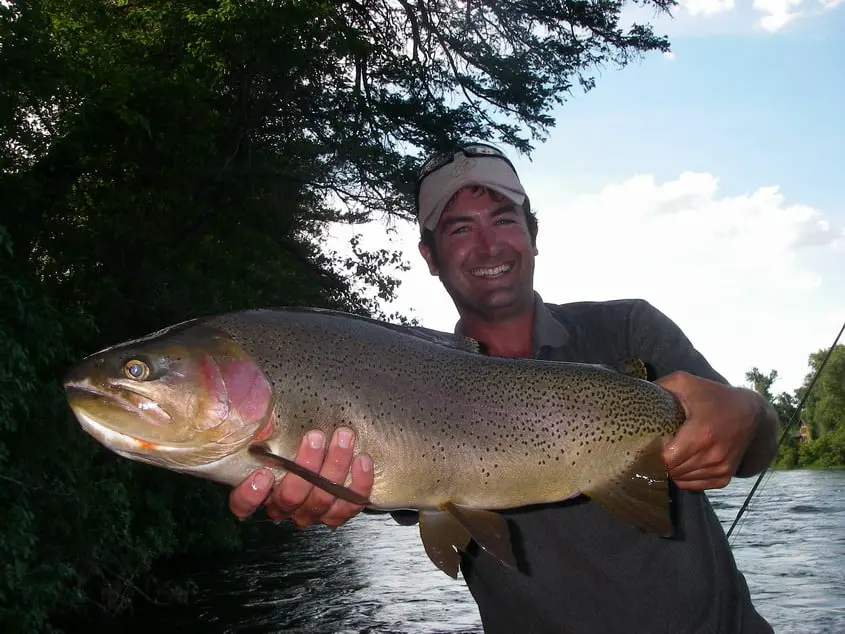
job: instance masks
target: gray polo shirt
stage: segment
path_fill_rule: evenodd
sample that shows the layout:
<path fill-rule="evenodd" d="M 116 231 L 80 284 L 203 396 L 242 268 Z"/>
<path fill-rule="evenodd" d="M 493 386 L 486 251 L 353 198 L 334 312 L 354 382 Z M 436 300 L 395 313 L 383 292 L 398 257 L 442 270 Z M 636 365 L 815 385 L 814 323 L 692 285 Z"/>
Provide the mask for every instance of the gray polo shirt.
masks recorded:
<path fill-rule="evenodd" d="M 705 494 L 672 488 L 678 536 L 667 540 L 622 523 L 583 497 L 557 504 L 506 511 L 516 548 L 527 566 L 528 574 L 508 569 L 478 547 L 462 556 L 462 573 L 479 609 L 485 630 L 488 634 L 527 632 L 537 633 L 754 634 L 774 631 L 753 608 L 745 580 L 737 568 L 722 527 Z M 549 360 L 608 364 L 634 357 L 644 360 L 656 379 L 678 370 L 726 383 L 670 319 L 642 299 L 547 305 L 535 294 L 534 356 Z"/>

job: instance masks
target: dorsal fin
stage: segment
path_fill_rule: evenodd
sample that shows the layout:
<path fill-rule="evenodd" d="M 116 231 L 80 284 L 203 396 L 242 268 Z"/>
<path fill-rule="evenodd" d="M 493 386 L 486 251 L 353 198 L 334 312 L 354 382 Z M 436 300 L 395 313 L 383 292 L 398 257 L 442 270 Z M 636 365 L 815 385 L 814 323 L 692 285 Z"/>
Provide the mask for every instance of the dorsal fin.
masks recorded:
<path fill-rule="evenodd" d="M 638 358 L 631 358 L 627 359 L 622 359 L 607 366 L 621 373 L 642 380 L 648 380 L 649 375 L 647 366 L 645 362 Z"/>
<path fill-rule="evenodd" d="M 308 307 L 276 307 L 272 308 L 255 309 L 259 311 L 279 311 L 322 314 L 356 320 L 403 334 L 412 336 L 442 346 L 476 354 L 483 353 L 483 347 L 477 340 L 464 336 L 435 330 L 420 326 L 407 326 L 388 322 L 352 313 L 332 309 Z"/>

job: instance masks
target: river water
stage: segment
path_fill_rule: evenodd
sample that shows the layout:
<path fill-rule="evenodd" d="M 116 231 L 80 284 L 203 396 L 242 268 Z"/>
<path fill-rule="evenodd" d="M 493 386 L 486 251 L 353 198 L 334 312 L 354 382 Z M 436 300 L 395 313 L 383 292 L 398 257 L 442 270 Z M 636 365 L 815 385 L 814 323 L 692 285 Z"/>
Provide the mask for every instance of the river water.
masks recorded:
<path fill-rule="evenodd" d="M 481 633 L 477 609 L 461 577 L 454 581 L 432 566 L 421 547 L 417 527 L 401 527 L 387 516 L 361 515 L 336 531 L 317 526 L 301 531 L 275 527 L 234 559 L 207 563 L 189 574 L 199 589 L 188 607 L 144 609 L 119 624 L 125 632 L 221 632 L 260 633 L 284 632 L 310 634 L 377 632 Z M 845 633 L 845 472 L 794 471 L 769 473 L 730 540 L 739 566 L 747 578 L 755 605 L 779 633 Z M 712 503 L 727 531 L 752 484 L 752 480 L 735 480 L 727 489 L 709 492 Z M 118 624 L 112 622 L 106 629 L 114 632 Z"/>

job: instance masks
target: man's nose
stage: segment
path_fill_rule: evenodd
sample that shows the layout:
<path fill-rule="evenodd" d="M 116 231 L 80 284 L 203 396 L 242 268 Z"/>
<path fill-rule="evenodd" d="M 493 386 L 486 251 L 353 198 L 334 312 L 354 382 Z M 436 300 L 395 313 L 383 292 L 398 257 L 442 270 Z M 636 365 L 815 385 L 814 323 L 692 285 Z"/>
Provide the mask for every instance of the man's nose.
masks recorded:
<path fill-rule="evenodd" d="M 495 251 L 498 243 L 496 233 L 493 228 L 482 228 L 478 233 L 478 240 L 477 245 L 480 251 L 488 254 Z"/>

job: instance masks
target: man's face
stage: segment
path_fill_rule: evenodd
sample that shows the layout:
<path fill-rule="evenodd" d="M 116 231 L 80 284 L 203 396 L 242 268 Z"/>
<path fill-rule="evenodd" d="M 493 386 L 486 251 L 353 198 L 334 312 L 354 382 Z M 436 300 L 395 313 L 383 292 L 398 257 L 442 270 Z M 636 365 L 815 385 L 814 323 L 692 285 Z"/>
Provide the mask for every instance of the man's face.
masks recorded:
<path fill-rule="evenodd" d="M 463 188 L 443 213 L 433 233 L 437 256 L 436 260 L 426 245 L 421 243 L 420 250 L 427 262 L 432 275 L 438 275 L 458 308 L 468 310 L 487 318 L 506 317 L 526 309 L 533 301 L 533 274 L 536 249 L 532 244 L 523 210 L 506 198 L 491 194 L 487 189 Z"/>

